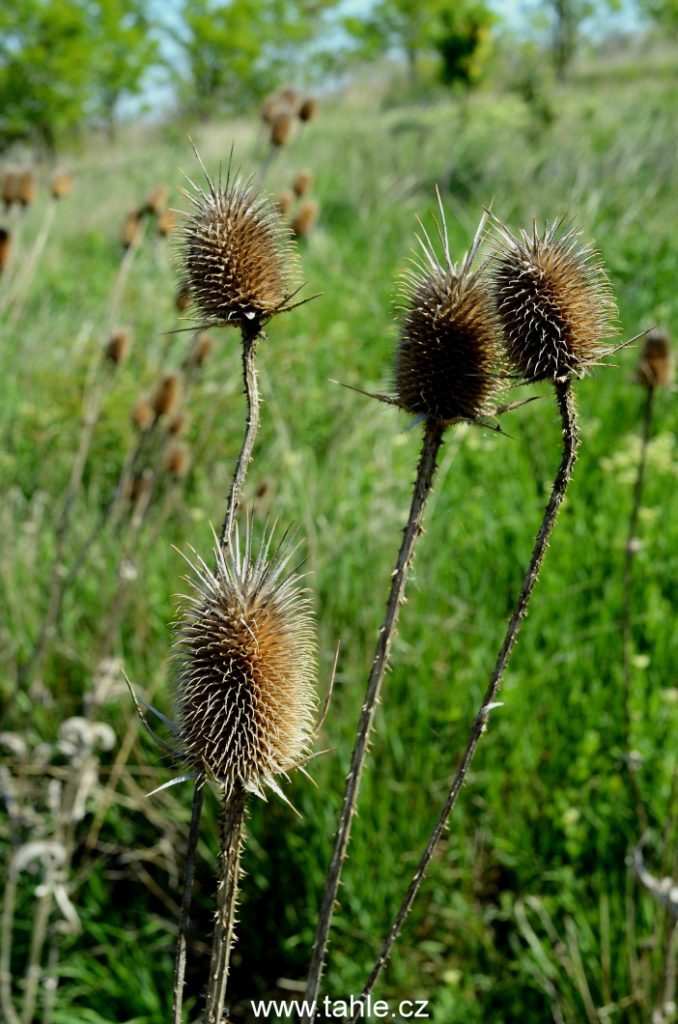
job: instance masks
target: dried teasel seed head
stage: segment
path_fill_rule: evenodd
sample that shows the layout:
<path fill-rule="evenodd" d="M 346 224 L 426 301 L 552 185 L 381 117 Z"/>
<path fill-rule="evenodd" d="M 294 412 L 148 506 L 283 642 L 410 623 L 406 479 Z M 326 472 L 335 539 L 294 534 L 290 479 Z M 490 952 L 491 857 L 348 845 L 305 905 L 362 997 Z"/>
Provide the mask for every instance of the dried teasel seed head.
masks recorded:
<path fill-rule="evenodd" d="M 664 331 L 659 329 L 652 329 L 645 336 L 643 350 L 636 371 L 636 381 L 647 388 L 672 386 L 675 368 L 669 335 Z"/>
<path fill-rule="evenodd" d="M 121 242 L 124 249 L 128 249 L 138 244 L 141 237 L 141 227 L 143 210 L 137 209 L 132 211 L 126 216 L 121 233 Z"/>
<path fill-rule="evenodd" d="M 5 171 L 2 184 L 2 198 L 6 210 L 10 208 L 14 203 L 18 201 L 18 196 L 19 176 L 17 172 L 13 170 Z"/>
<path fill-rule="evenodd" d="M 114 331 L 106 345 L 105 354 L 107 359 L 115 365 L 119 365 L 125 362 L 129 355 L 132 343 L 132 334 L 130 330 L 126 328 L 121 328 Z"/>
<path fill-rule="evenodd" d="M 604 341 L 613 331 L 616 309 L 610 283 L 597 253 L 582 242 L 580 232 L 573 229 L 561 231 L 561 220 L 539 234 L 535 223 L 531 234 L 524 231 L 517 237 L 495 218 L 501 242 L 498 252 L 494 255 L 491 276 L 495 304 L 502 328 L 510 363 L 526 381 L 555 380 L 581 376 L 607 352 Z"/>
<path fill-rule="evenodd" d="M 295 200 L 294 193 L 289 189 L 285 189 L 278 193 L 275 198 L 275 205 L 278 212 L 283 217 L 287 215 L 291 210 Z"/>
<path fill-rule="evenodd" d="M 132 423 L 140 430 L 145 430 L 152 424 L 154 417 L 154 411 L 153 406 L 148 398 L 142 397 L 134 404 L 131 415 Z"/>
<path fill-rule="evenodd" d="M 278 94 L 274 92 L 266 96 L 263 101 L 261 113 L 262 115 L 262 120 L 267 124 L 272 124 L 275 116 L 280 110 L 280 99 Z"/>
<path fill-rule="evenodd" d="M 407 412 L 449 423 L 461 420 L 473 421 L 494 412 L 501 381 L 501 350 L 498 328 L 490 294 L 484 280 L 482 269 L 473 272 L 471 266 L 481 240 L 484 223 L 482 219 L 471 248 L 459 266 L 451 262 L 444 213 L 440 202 L 441 222 L 436 224 L 442 243 L 444 257 L 442 262 L 424 228 L 425 241 L 419 238 L 421 249 L 412 259 L 412 267 L 402 277 L 403 284 L 400 339 L 394 364 L 394 387 L 397 403 Z"/>
<path fill-rule="evenodd" d="M 168 433 L 174 436 L 180 436 L 186 433 L 190 425 L 190 415 L 182 409 L 171 417 L 167 425 L 167 429 Z"/>
<path fill-rule="evenodd" d="M 166 209 L 169 192 L 167 186 L 163 184 L 159 184 L 152 189 L 147 196 L 143 208 L 144 214 L 158 215 L 162 214 Z"/>
<path fill-rule="evenodd" d="M 178 312 L 184 312 L 191 306 L 191 292 L 189 283 L 183 282 L 176 291 L 174 306 Z"/>
<path fill-rule="evenodd" d="M 176 224 L 176 217 L 173 211 L 169 209 L 165 209 L 158 215 L 157 226 L 158 234 L 164 237 L 169 236 L 174 229 Z"/>
<path fill-rule="evenodd" d="M 298 117 L 303 122 L 307 122 L 313 119 L 317 111 L 317 101 L 311 97 L 306 97 L 301 103 L 298 110 Z"/>
<path fill-rule="evenodd" d="M 271 144 L 275 147 L 281 147 L 288 143 L 292 135 L 294 122 L 293 115 L 289 112 L 284 110 L 277 113 L 272 121 L 270 138 Z"/>
<path fill-rule="evenodd" d="M 280 102 L 286 105 L 293 113 L 297 109 L 300 99 L 299 95 L 295 89 L 289 86 L 281 89 L 278 94 Z"/>
<path fill-rule="evenodd" d="M 193 594 L 186 601 L 176 634 L 177 698 L 182 756 L 193 768 L 222 784 L 227 798 L 239 787 L 263 797 L 266 785 L 279 792 L 276 776 L 288 773 L 301 764 L 309 751 L 315 702 L 316 638 L 310 603 L 299 576 L 289 566 L 296 549 L 283 544 L 273 552 L 270 534 L 254 556 L 249 534 L 242 553 L 237 529 L 227 553 L 217 550 L 215 570 L 198 558 L 193 568 Z"/>
<path fill-rule="evenodd" d="M 56 200 L 60 200 L 68 196 L 74 187 L 75 181 L 74 175 L 69 172 L 56 172 L 51 179 L 50 188 L 52 197 Z"/>
<path fill-rule="evenodd" d="M 296 195 L 300 197 L 307 193 L 311 188 L 313 181 L 313 176 L 310 170 L 304 169 L 297 174 L 293 184 L 293 190 Z"/>
<path fill-rule="evenodd" d="M 188 365 L 192 367 L 202 367 L 210 357 L 214 349 L 214 342 L 212 336 L 205 332 L 201 332 L 194 337 L 188 360 Z"/>
<path fill-rule="evenodd" d="M 11 233 L 5 228 L 0 226 L 0 274 L 7 268 L 9 262 L 11 251 Z"/>
<path fill-rule="evenodd" d="M 167 447 L 163 459 L 165 470 L 176 479 L 183 479 L 187 474 L 190 468 L 191 461 L 190 452 L 188 445 L 182 442 L 174 442 Z"/>
<path fill-rule="evenodd" d="M 164 375 L 157 384 L 152 400 L 152 407 L 156 416 L 170 416 L 177 410 L 182 398 L 183 389 L 181 375 L 175 371 Z"/>
<path fill-rule="evenodd" d="M 16 191 L 16 199 L 23 207 L 27 207 L 35 200 L 37 189 L 37 185 L 35 175 L 32 169 L 27 169 L 19 173 Z"/>
<path fill-rule="evenodd" d="M 309 199 L 304 201 L 300 206 L 292 222 L 291 228 L 294 235 L 299 238 L 308 235 L 317 222 L 320 210 L 319 203 L 313 199 Z"/>
<path fill-rule="evenodd" d="M 129 483 L 128 490 L 128 495 L 131 505 L 136 509 L 146 504 L 150 499 L 154 481 L 154 475 L 152 470 L 148 467 L 135 474 Z"/>
<path fill-rule="evenodd" d="M 297 272 L 297 258 L 289 232 L 279 218 L 271 200 L 255 191 L 250 180 L 242 183 L 239 178 L 232 179 L 230 169 L 224 186 L 215 187 L 208 177 L 208 192 L 195 187 L 195 193 L 189 196 L 195 208 L 181 232 L 178 254 L 186 282 L 190 288 L 192 301 L 206 326 L 234 325 L 254 334 L 275 314 L 289 309 Z"/>

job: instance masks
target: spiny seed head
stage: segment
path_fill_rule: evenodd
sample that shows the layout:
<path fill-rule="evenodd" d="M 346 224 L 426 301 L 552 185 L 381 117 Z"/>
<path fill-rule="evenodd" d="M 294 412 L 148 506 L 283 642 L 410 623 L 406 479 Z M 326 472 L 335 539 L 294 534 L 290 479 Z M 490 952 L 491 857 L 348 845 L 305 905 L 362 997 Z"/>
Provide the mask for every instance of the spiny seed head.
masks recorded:
<path fill-rule="evenodd" d="M 206 326 L 234 325 L 255 333 L 275 314 L 288 309 L 297 271 L 297 259 L 288 230 L 277 215 L 272 200 L 256 192 L 251 181 L 243 182 L 237 177 L 231 180 L 230 168 L 224 187 L 216 187 L 208 177 L 208 192 L 194 185 L 194 194 L 187 194 L 194 208 L 181 233 L 178 256 L 193 302 Z"/>
<path fill-rule="evenodd" d="M 163 415 L 170 416 L 177 410 L 182 398 L 182 381 L 179 373 L 172 372 L 164 375 L 157 384 L 152 400 L 153 411 L 158 417 Z"/>
<path fill-rule="evenodd" d="M 50 186 L 52 197 L 56 200 L 60 200 L 69 195 L 73 188 L 75 183 L 75 179 L 73 174 L 69 172 L 57 172 L 52 178 Z"/>
<path fill-rule="evenodd" d="M 125 328 L 120 328 L 113 332 L 106 346 L 105 353 L 107 359 L 115 365 L 119 365 L 125 362 L 129 355 L 132 342 L 132 334 L 130 330 Z"/>
<path fill-rule="evenodd" d="M 222 784 L 227 797 L 238 787 L 263 796 L 266 785 L 279 792 L 275 777 L 297 768 L 309 750 L 315 701 L 316 639 L 310 602 L 296 572 L 288 567 L 296 549 L 282 544 L 273 554 L 270 534 L 254 556 L 249 534 L 242 554 L 237 529 L 227 554 L 218 549 L 214 570 L 198 557 L 193 567 L 193 595 L 187 599 L 177 628 L 175 652 L 178 667 L 177 694 L 182 755 L 195 769 Z"/>
<path fill-rule="evenodd" d="M 307 169 L 302 169 L 297 175 L 293 184 L 293 189 L 295 194 L 300 197 L 309 191 L 313 182 L 313 176 L 311 171 Z"/>
<path fill-rule="evenodd" d="M 311 97 L 306 97 L 301 103 L 298 110 L 299 119 L 303 122 L 307 122 L 313 119 L 317 111 L 317 101 Z"/>
<path fill-rule="evenodd" d="M 4 271 L 8 265 L 11 251 L 11 233 L 5 228 L 0 226 L 0 273 Z"/>
<path fill-rule="evenodd" d="M 126 216 L 121 233 L 121 242 L 124 249 L 128 249 L 138 244 L 141 237 L 141 225 L 143 212 L 140 208 L 132 211 Z"/>
<path fill-rule="evenodd" d="M 557 221 L 540 235 L 535 224 L 531 234 L 522 230 L 519 237 L 513 236 L 506 227 L 495 219 L 501 239 L 500 248 L 493 258 L 492 285 L 494 300 L 503 331 L 508 357 L 513 367 L 528 381 L 564 379 L 581 376 L 607 352 L 604 341 L 612 333 L 616 311 L 611 286 L 597 252 L 582 242 L 580 232 L 572 229 L 561 232 L 561 222 Z"/>
<path fill-rule="evenodd" d="M 481 240 L 485 220 L 480 225 L 474 242 L 460 266 L 451 263 L 445 219 L 441 204 L 441 221 L 436 225 L 445 252 L 442 263 L 428 235 L 419 240 L 422 251 L 412 258 L 413 267 L 403 275 L 400 342 L 396 354 L 394 372 L 394 389 L 399 406 L 413 415 L 430 417 L 448 423 L 463 420 L 473 421 L 494 411 L 501 380 L 501 361 L 498 331 L 490 294 L 484 282 L 482 270 L 471 272 L 471 265 Z"/>
<path fill-rule="evenodd" d="M 647 333 L 645 337 L 643 351 L 636 370 L 636 378 L 639 383 L 648 388 L 672 386 L 674 376 L 674 363 L 669 336 L 664 330 L 654 329 Z"/>
<path fill-rule="evenodd" d="M 270 140 L 272 145 L 276 147 L 281 147 L 287 143 L 290 139 L 292 134 L 294 122 L 292 113 L 286 110 L 283 110 L 275 114 L 272 122 Z"/>
<path fill-rule="evenodd" d="M 140 397 L 133 407 L 131 415 L 132 423 L 140 430 L 145 431 L 151 424 L 154 417 L 154 413 L 153 406 L 147 397 Z"/>
<path fill-rule="evenodd" d="M 308 199 L 301 204 L 291 224 L 293 234 L 298 238 L 308 235 L 317 222 L 320 211 L 319 203 L 313 199 Z"/>

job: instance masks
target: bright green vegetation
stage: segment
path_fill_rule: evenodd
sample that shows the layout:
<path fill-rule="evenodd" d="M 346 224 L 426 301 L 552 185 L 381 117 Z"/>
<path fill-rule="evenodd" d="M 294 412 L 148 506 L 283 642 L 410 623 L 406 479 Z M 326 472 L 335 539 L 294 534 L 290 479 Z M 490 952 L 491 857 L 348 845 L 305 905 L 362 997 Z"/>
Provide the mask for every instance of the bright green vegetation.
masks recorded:
<path fill-rule="evenodd" d="M 420 434 L 401 414 L 330 382 L 330 378 L 376 391 L 388 382 L 394 340 L 392 285 L 414 242 L 417 214 L 429 224 L 436 181 L 442 188 L 454 250 L 461 256 L 487 203 L 514 228 L 569 212 L 601 249 L 621 306 L 620 340 L 656 323 L 675 328 L 675 85 L 647 69 L 628 84 L 573 86 L 556 96 L 556 121 L 542 129 L 515 96 L 479 95 L 465 104 L 380 110 L 354 97 L 324 104 L 317 119 L 272 163 L 266 184 L 275 191 L 304 166 L 312 168 L 322 212 L 316 232 L 299 246 L 309 291 L 317 300 L 273 322 L 259 355 L 263 421 L 247 497 L 267 481 L 259 512 L 298 526 L 306 541 L 320 626 L 322 688 L 339 638 L 342 650 L 335 695 L 308 781 L 298 774 L 287 790 L 300 818 L 278 800 L 252 807 L 232 993 L 246 1016 L 248 999 L 281 993 L 277 981 L 303 979 L 354 730 L 413 479 Z M 624 771 L 621 653 L 622 569 L 644 394 L 632 381 L 637 352 L 631 347 L 577 386 L 583 441 L 574 479 L 503 692 L 449 830 L 378 992 L 384 998 L 429 998 L 434 1021 L 449 1024 L 516 1022 L 572 1021 L 650 1021 L 662 959 L 663 916 L 633 879 L 625 858 L 640 835 Z M 559 458 L 559 429 L 553 399 L 545 387 L 541 398 L 503 421 L 510 438 L 474 428 L 449 430 L 384 691 L 335 922 L 326 990 L 336 997 L 359 991 L 439 810 L 496 655 Z M 159 180 L 179 186 L 178 167 L 199 173 L 182 133 L 137 131 L 112 148 L 92 147 L 77 168 L 77 189 L 63 204 L 20 322 L 4 341 L 0 401 L 4 612 L 2 616 L 3 693 L 11 692 L 17 658 L 25 657 L 42 620 L 54 548 L 54 526 L 79 434 L 79 395 L 100 334 L 119 257 L 118 232 L 124 216 Z M 118 781 L 93 854 L 75 856 L 81 933 L 63 938 L 55 1024 L 168 1021 L 181 854 L 191 799 L 186 785 L 144 800 L 142 795 L 178 773 L 141 734 Z M 143 559 L 115 649 L 135 686 L 170 715 L 169 625 L 184 563 L 171 544 L 210 552 L 210 523 L 219 524 L 243 424 L 238 335 L 222 331 L 213 358 L 189 401 L 194 462 L 181 502 Z M 658 394 L 634 572 L 632 746 L 643 758 L 639 779 L 651 819 L 647 860 L 658 874 L 675 761 L 675 612 L 678 533 L 674 397 Z M 85 537 L 113 485 L 131 437 L 129 405 L 165 369 L 179 365 L 188 336 L 161 333 L 177 325 L 167 245 L 148 232 L 124 297 L 122 321 L 134 326 L 135 349 L 104 407 L 75 520 L 74 537 Z M 31 741 L 54 740 L 60 721 L 81 711 L 106 628 L 122 541 L 104 532 L 66 602 L 63 629 L 42 673 L 45 691 L 12 699 L 3 724 Z M 194 952 L 188 978 L 194 1007 L 206 975 L 216 838 L 215 801 L 209 799 L 198 868 Z M 226 161 L 235 134 L 236 161 L 253 170 L 264 151 L 253 121 L 194 130 L 207 167 Z M 136 717 L 122 687 L 101 714 L 120 739 L 100 770 L 104 782 Z M 34 880 L 22 875 L 14 966 L 23 964 L 32 925 Z M 44 197 L 21 225 L 24 245 L 38 231 Z M 44 804 L 45 779 L 38 772 L 29 779 L 35 802 Z M 84 841 L 96 809 L 96 796 L 77 831 Z M 614 1006 L 608 1016 L 591 1016 L 591 1007 Z"/>

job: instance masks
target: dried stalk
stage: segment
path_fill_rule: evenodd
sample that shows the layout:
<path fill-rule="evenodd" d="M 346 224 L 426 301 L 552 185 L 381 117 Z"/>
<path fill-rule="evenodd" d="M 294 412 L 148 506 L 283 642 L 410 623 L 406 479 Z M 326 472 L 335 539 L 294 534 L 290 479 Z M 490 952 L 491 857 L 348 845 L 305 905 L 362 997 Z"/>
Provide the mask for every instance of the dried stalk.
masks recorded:
<path fill-rule="evenodd" d="M 446 827 L 466 777 L 481 737 L 488 725 L 490 713 L 495 706 L 507 665 L 524 619 L 558 513 L 563 501 L 577 455 L 578 429 L 575 406 L 570 381 L 555 381 L 554 387 L 563 428 L 563 453 L 542 522 L 534 546 L 529 566 L 486 692 L 473 724 L 467 746 L 453 780 L 446 800 L 405 895 L 362 992 L 364 998 L 372 991 L 388 960 L 392 949 L 420 888 L 426 871 Z"/>
<path fill-rule="evenodd" d="M 195 858 L 199 836 L 199 828 L 204 792 L 204 780 L 199 778 L 194 788 L 191 819 L 188 836 L 179 922 L 179 928 L 175 962 L 172 1024 L 182 1024 L 182 1006 L 187 954 L 187 936 L 190 923 L 190 909 L 194 876 Z"/>
<path fill-rule="evenodd" d="M 400 607 L 403 602 L 406 582 L 413 559 L 416 543 L 422 531 L 422 521 L 427 498 L 430 493 L 445 426 L 439 421 L 427 419 L 408 519 L 393 575 L 384 621 L 380 629 L 361 714 L 331 859 L 326 880 L 313 949 L 304 999 L 309 1004 L 317 999 L 324 962 L 328 945 L 330 928 L 348 842 L 370 735 L 383 680 L 388 664 L 390 649 L 396 630 Z M 310 1022 L 310 1016 L 301 1019 Z"/>
<path fill-rule="evenodd" d="M 260 404 L 255 361 L 256 345 L 259 333 L 249 334 L 243 329 L 243 349 L 242 356 L 243 378 L 248 409 L 245 432 L 241 449 L 237 461 L 227 502 L 227 507 L 221 530 L 219 541 L 223 550 L 230 544 L 235 515 L 241 499 L 248 467 L 252 459 L 252 455 L 260 420 Z"/>

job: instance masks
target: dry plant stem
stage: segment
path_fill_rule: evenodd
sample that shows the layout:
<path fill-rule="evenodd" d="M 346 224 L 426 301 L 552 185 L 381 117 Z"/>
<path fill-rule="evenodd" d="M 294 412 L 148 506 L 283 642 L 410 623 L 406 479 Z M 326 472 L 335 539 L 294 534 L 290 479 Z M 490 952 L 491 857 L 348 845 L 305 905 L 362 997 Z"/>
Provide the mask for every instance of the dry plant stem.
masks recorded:
<path fill-rule="evenodd" d="M 220 545 L 223 550 L 229 545 L 235 517 L 241 498 L 249 465 L 252 460 L 252 455 L 260 420 L 260 404 L 255 361 L 256 347 L 259 332 L 248 333 L 243 329 L 243 351 L 242 356 L 243 378 L 248 408 L 246 426 L 242 446 L 235 469 L 227 504 L 227 508 L 220 534 Z"/>
<path fill-rule="evenodd" d="M 11 952 L 13 924 L 17 891 L 17 875 L 11 867 L 7 872 L 4 894 L 2 917 L 2 931 L 0 945 L 0 1005 L 2 1009 L 4 1020 L 9 1024 L 21 1024 L 13 1004 L 12 995 Z"/>
<path fill-rule="evenodd" d="M 9 300 L 14 306 L 8 321 L 8 329 L 12 330 L 16 325 L 21 315 L 29 289 L 37 267 L 50 235 L 56 215 L 57 201 L 52 200 L 44 216 L 40 231 L 27 258 L 24 263 L 21 274 L 16 282 L 14 290 Z"/>
<path fill-rule="evenodd" d="M 638 522 L 642 500 L 647 454 L 650 436 L 653 411 L 655 389 L 650 386 L 647 390 L 643 419 L 641 450 L 633 494 L 633 502 L 625 551 L 623 581 L 622 649 L 623 673 L 623 692 L 624 760 L 640 834 L 644 834 L 648 827 L 648 818 L 639 785 L 636 766 L 632 759 L 632 721 L 631 710 L 632 682 L 631 659 L 632 571 Z"/>
<path fill-rule="evenodd" d="M 33 913 L 33 919 L 30 957 L 25 978 L 22 1024 L 30 1024 L 33 1020 L 39 985 L 43 973 L 41 960 L 43 948 L 47 935 L 50 912 L 52 908 L 53 892 L 53 879 L 52 872 L 48 871 L 42 885 L 42 890 Z"/>
<path fill-rule="evenodd" d="M 204 791 L 204 780 L 200 777 L 196 782 L 194 790 L 191 819 L 188 837 L 184 872 L 178 937 L 175 962 L 172 1024 L 182 1024 L 182 1008 L 187 952 L 187 936 L 190 923 L 190 910 L 196 853 L 199 835 L 199 827 Z"/>
<path fill-rule="evenodd" d="M 358 795 L 370 735 L 383 680 L 388 664 L 391 645 L 396 629 L 400 607 L 403 602 L 406 583 L 418 538 L 422 532 L 422 521 L 427 498 L 430 493 L 445 426 L 439 421 L 428 419 L 426 423 L 424 436 L 409 514 L 391 583 L 384 621 L 380 629 L 361 714 L 331 859 L 326 880 L 304 998 L 308 1003 L 317 999 L 328 942 L 331 923 Z M 311 1021 L 308 1016 L 301 1021 Z"/>
<path fill-rule="evenodd" d="M 239 788 L 224 805 L 221 826 L 220 877 L 217 893 L 217 906 L 206 1005 L 205 1024 L 222 1024 L 224 1006 L 234 932 L 240 858 L 245 810 L 245 792 Z"/>
<path fill-rule="evenodd" d="M 106 333 L 113 329 L 117 320 L 124 290 L 137 254 L 141 246 L 146 230 L 146 218 L 141 224 L 139 236 L 134 244 L 127 248 L 121 260 L 111 294 L 106 321 L 107 329 Z"/>
<path fill-rule="evenodd" d="M 538 576 L 554 525 L 568 486 L 577 454 L 578 431 L 575 407 L 570 381 L 555 381 L 556 396 L 563 427 L 563 454 L 519 596 L 513 612 L 486 692 L 473 724 L 469 740 L 443 807 L 402 902 L 363 990 L 363 997 L 371 992 L 387 962 L 394 944 L 422 883 L 427 868 L 446 827 L 466 777 L 480 739 L 487 726 L 490 713 L 500 690 L 506 668 L 527 610 L 529 601 Z"/>

